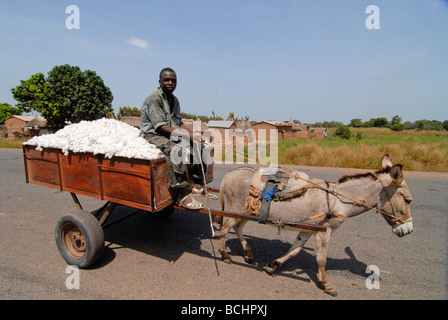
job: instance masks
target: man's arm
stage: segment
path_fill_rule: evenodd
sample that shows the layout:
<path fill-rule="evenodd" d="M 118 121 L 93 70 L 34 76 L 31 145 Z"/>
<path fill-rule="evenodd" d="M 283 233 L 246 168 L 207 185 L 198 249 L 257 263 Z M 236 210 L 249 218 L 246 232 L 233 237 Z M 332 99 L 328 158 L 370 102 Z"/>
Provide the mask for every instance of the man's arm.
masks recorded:
<path fill-rule="evenodd" d="M 188 137 L 190 141 L 193 141 L 193 133 L 189 130 L 182 124 L 181 124 L 179 128 L 184 130 L 178 130 L 175 128 L 165 125 L 163 125 L 157 128 L 157 132 L 158 132 L 166 136 L 170 136 L 174 131 L 176 131 L 175 134 L 179 136 Z"/>
<path fill-rule="evenodd" d="M 170 136 L 173 132 L 173 131 L 177 131 L 174 133 L 179 136 L 188 137 L 192 143 L 195 139 L 199 142 L 204 141 L 200 133 L 194 133 L 190 130 L 183 124 L 181 124 L 179 128 L 184 130 L 178 130 L 172 127 L 165 125 L 163 125 L 157 128 L 157 132 L 158 132 L 166 136 Z"/>

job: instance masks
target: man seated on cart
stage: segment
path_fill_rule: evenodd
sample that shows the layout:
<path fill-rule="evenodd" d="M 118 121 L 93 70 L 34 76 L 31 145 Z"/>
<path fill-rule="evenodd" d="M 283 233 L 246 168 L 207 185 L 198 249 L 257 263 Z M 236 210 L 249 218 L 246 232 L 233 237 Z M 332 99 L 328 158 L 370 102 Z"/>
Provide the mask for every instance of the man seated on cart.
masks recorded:
<path fill-rule="evenodd" d="M 196 193 L 203 193 L 210 197 L 215 197 L 204 187 L 206 178 L 202 175 L 207 173 L 207 167 L 202 158 L 202 152 L 205 147 L 203 142 L 206 142 L 199 133 L 194 133 L 186 128 L 183 123 L 181 118 L 179 101 L 173 94 L 177 84 L 177 76 L 174 70 L 170 68 L 165 68 L 160 72 L 159 79 L 159 88 L 148 96 L 144 102 L 141 109 L 141 134 L 149 143 L 153 144 L 161 150 L 165 155 L 169 177 L 169 187 L 173 190 L 177 197 L 176 204 L 185 208 L 195 210 L 204 208 L 204 205 L 195 199 L 192 194 L 192 191 Z M 184 158 L 184 154 L 199 155 L 200 161 L 191 161 L 191 156 L 189 163 L 193 162 L 192 167 L 193 191 L 188 178 L 186 162 Z M 211 144 L 206 147 L 211 149 Z M 187 147 L 189 150 L 185 153 Z"/>

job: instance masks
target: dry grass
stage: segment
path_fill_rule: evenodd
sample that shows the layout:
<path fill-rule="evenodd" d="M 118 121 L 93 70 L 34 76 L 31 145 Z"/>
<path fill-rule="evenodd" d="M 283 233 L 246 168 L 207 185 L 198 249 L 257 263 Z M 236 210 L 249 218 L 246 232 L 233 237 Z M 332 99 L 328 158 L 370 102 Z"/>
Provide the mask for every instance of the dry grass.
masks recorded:
<path fill-rule="evenodd" d="M 406 170 L 413 171 L 440 172 L 448 172 L 448 132 L 425 132 L 407 131 L 394 133 L 387 129 L 366 129 L 352 132 L 356 134 L 360 132 L 362 137 L 360 140 L 352 139 L 344 140 L 330 136 L 326 141 L 300 141 L 290 142 L 279 142 L 279 163 L 284 164 L 290 164 L 312 166 L 378 169 L 382 157 L 385 153 L 389 154 L 393 162 L 402 164 Z"/>

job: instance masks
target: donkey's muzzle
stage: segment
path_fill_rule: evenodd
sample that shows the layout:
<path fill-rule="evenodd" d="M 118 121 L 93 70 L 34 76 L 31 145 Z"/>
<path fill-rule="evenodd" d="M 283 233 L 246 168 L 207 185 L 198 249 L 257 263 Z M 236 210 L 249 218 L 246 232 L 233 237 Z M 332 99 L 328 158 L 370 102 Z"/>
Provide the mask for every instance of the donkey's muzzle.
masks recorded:
<path fill-rule="evenodd" d="M 409 234 L 413 232 L 413 225 L 412 220 L 408 221 L 407 221 L 401 224 L 392 230 L 394 233 L 400 237 L 402 237 Z"/>

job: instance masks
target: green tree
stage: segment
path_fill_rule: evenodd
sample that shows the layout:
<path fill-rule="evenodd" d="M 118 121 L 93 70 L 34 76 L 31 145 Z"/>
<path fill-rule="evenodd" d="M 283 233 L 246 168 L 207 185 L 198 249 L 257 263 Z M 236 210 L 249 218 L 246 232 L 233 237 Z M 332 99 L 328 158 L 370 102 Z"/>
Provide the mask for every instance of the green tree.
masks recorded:
<path fill-rule="evenodd" d="M 4 124 L 5 120 L 11 116 L 14 115 L 20 115 L 22 112 L 17 108 L 11 106 L 11 105 L 4 103 L 0 103 L 0 125 Z"/>
<path fill-rule="evenodd" d="M 402 118 L 397 115 L 393 117 L 391 121 L 391 125 L 397 124 L 401 124 L 402 120 Z"/>
<path fill-rule="evenodd" d="M 403 131 L 405 128 L 405 126 L 401 123 L 402 119 L 397 115 L 393 117 L 390 124 L 390 129 L 393 131 Z"/>
<path fill-rule="evenodd" d="M 109 88 L 105 86 L 103 80 L 93 71 L 89 70 L 83 71 L 77 66 L 61 65 L 53 68 L 48 75 L 48 95 L 50 103 L 46 109 L 42 111 L 42 116 L 46 118 L 49 123 L 56 126 L 63 126 L 66 121 L 76 123 L 85 120 L 91 121 L 103 117 L 108 113 L 112 112 L 111 104 L 113 99 L 112 93 Z"/>
<path fill-rule="evenodd" d="M 140 117 L 141 115 L 141 110 L 136 107 L 130 108 L 132 107 L 128 107 L 124 106 L 126 107 L 120 107 L 119 109 L 119 113 L 123 116 L 133 116 Z"/>
<path fill-rule="evenodd" d="M 11 89 L 14 99 L 20 102 L 15 106 L 22 112 L 31 112 L 35 111 L 40 112 L 46 107 L 48 103 L 48 99 L 46 95 L 47 83 L 44 74 L 40 73 L 36 73 L 31 76 L 29 80 L 20 80 L 20 84 L 16 87 Z"/>
<path fill-rule="evenodd" d="M 29 80 L 21 81 L 21 85 L 12 90 L 14 98 L 19 102 L 18 107 L 26 111 L 32 108 L 40 112 L 50 126 L 63 127 L 66 122 L 78 123 L 82 120 L 94 120 L 114 113 L 111 105 L 113 98 L 112 94 L 109 88 L 105 86 L 103 80 L 92 70 L 81 71 L 78 66 L 62 65 L 56 66 L 48 73 L 47 79 L 40 73 L 32 76 Z"/>
<path fill-rule="evenodd" d="M 228 118 L 227 116 L 227 121 L 234 121 L 238 119 L 236 118 L 235 117 L 235 116 L 233 112 L 230 112 Z"/>
<path fill-rule="evenodd" d="M 434 130 L 441 131 L 444 129 L 444 125 L 441 121 L 435 120 L 429 120 L 423 119 L 425 120 L 418 120 L 415 122 L 415 126 L 417 130 Z"/>
<path fill-rule="evenodd" d="M 360 119 L 352 119 L 349 125 L 349 127 L 356 127 L 358 128 L 363 126 L 362 120 Z"/>
<path fill-rule="evenodd" d="M 351 135 L 351 132 L 348 126 L 344 125 L 340 125 L 336 130 L 335 132 L 335 136 L 339 137 L 343 139 L 350 139 Z"/>
<path fill-rule="evenodd" d="M 374 127 L 374 123 L 375 119 L 371 118 L 373 119 L 368 120 L 370 121 L 366 121 L 363 123 L 363 127 L 369 128 Z"/>
<path fill-rule="evenodd" d="M 373 126 L 376 127 L 380 127 L 378 128 L 385 127 L 389 127 L 390 125 L 389 120 L 388 122 L 387 118 L 383 117 L 384 118 L 378 118 L 374 119 L 374 121 Z"/>

